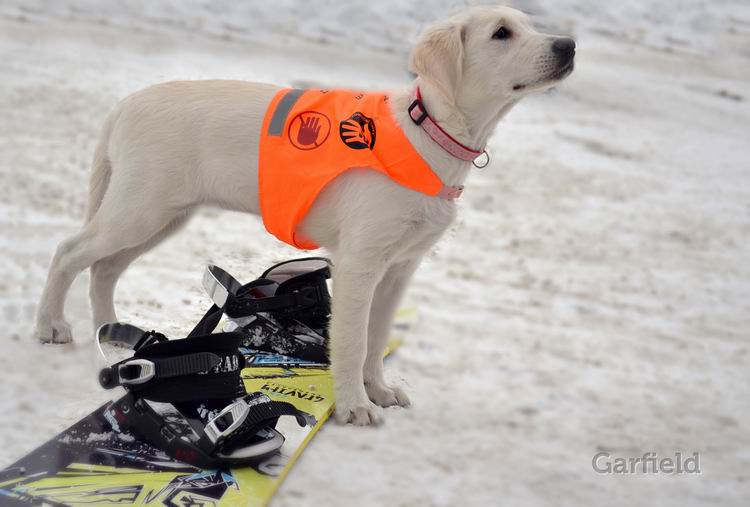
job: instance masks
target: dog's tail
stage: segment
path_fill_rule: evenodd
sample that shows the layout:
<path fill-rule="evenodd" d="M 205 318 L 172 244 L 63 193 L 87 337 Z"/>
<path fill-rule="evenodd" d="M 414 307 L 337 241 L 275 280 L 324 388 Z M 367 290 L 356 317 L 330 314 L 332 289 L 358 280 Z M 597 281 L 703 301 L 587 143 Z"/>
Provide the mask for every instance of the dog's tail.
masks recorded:
<path fill-rule="evenodd" d="M 88 202 L 85 217 L 85 223 L 90 222 L 98 210 L 108 187 L 111 175 L 112 168 L 108 153 L 110 137 L 117 115 L 117 110 L 110 113 L 105 121 L 100 139 L 94 155 L 89 183 L 89 189 Z"/>

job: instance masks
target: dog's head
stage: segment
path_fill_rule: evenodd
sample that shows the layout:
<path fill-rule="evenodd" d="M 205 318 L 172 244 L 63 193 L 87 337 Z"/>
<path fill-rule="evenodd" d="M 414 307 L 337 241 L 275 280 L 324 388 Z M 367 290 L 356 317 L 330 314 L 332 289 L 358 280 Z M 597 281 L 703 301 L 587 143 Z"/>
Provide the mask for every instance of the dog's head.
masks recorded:
<path fill-rule="evenodd" d="M 482 6 L 469 9 L 447 20 L 427 27 L 419 37 L 410 57 L 410 70 L 418 75 L 420 79 L 433 85 L 450 102 L 455 104 L 491 102 L 516 100 L 529 93 L 546 89 L 553 86 L 571 73 L 574 65 L 575 43 L 573 39 L 540 33 L 535 30 L 528 16 L 515 9 L 499 6 Z"/>

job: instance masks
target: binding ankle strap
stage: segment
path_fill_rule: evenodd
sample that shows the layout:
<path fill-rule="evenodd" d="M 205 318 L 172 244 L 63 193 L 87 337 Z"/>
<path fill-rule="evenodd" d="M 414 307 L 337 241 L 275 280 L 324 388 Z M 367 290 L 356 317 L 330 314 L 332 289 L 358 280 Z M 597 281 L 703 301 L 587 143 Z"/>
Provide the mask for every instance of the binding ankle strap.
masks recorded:
<path fill-rule="evenodd" d="M 122 386 L 144 398 L 160 402 L 176 402 L 224 399 L 233 399 L 246 393 L 239 374 L 246 363 L 239 349 L 243 336 L 239 333 L 224 333 L 177 340 L 161 340 L 148 338 L 156 333 L 142 333 L 142 337 L 135 336 L 137 328 L 123 324 L 112 324 L 100 329 L 100 333 L 108 333 L 109 341 L 118 342 L 117 334 L 128 334 L 126 343 L 134 343 L 138 347 L 133 357 L 125 359 L 101 370 L 99 377 L 100 384 L 106 389 Z"/>

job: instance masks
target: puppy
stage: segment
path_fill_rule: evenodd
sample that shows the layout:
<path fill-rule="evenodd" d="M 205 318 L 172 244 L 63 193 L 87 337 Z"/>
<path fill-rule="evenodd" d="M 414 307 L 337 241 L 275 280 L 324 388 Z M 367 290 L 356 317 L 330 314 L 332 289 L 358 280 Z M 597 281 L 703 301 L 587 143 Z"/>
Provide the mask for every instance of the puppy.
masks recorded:
<path fill-rule="evenodd" d="M 237 81 L 190 81 L 159 84 L 131 95 L 119 103 L 107 119 L 94 158 L 85 223 L 81 231 L 61 243 L 54 256 L 38 309 L 35 336 L 43 342 L 67 343 L 72 339 L 70 326 L 64 319 L 64 300 L 76 274 L 91 267 L 90 293 L 95 327 L 117 320 L 113 303 L 114 284 L 130 263 L 180 228 L 198 206 L 206 204 L 254 214 L 260 214 L 258 173 L 259 141 L 266 111 L 280 89 L 272 85 Z M 378 424 L 382 419 L 381 407 L 410 405 L 406 393 L 384 381 L 382 359 L 387 336 L 402 293 L 422 258 L 455 219 L 455 201 L 407 188 L 381 172 L 360 167 L 344 172 L 323 188 L 297 227 L 301 235 L 328 250 L 334 262 L 332 316 L 330 325 L 332 370 L 334 375 L 337 420 L 358 425 Z M 411 86 L 388 94 L 388 108 L 407 140 L 446 188 L 460 189 L 473 166 L 465 153 L 480 154 L 498 122 L 523 96 L 552 87 L 572 72 L 575 49 L 574 40 L 538 33 L 526 15 L 508 7 L 476 7 L 424 29 L 410 55 L 410 70 L 418 76 Z M 306 123 L 308 137 L 317 135 L 319 124 Z M 418 89 L 421 96 L 416 118 L 413 108 Z M 364 144 L 376 141 L 363 129 Z"/>

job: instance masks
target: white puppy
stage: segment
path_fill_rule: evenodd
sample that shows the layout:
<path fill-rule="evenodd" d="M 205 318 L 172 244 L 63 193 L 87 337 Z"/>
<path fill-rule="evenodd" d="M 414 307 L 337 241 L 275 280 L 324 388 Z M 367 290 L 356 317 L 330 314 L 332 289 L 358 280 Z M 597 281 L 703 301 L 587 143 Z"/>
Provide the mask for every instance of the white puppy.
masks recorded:
<path fill-rule="evenodd" d="M 71 329 L 64 319 L 64 300 L 75 275 L 90 266 L 94 326 L 117 320 L 112 297 L 117 279 L 132 261 L 178 229 L 198 206 L 206 204 L 259 214 L 257 167 L 260 128 L 269 102 L 279 88 L 272 85 L 230 81 L 169 82 L 148 88 L 125 98 L 108 117 L 94 158 L 86 220 L 81 231 L 61 243 L 55 254 L 38 310 L 36 335 L 41 341 L 63 343 L 72 340 Z M 455 202 L 411 191 L 378 172 L 359 168 L 345 173 L 324 189 L 299 227 L 302 234 L 328 250 L 334 262 L 332 317 L 330 328 L 337 419 L 363 425 L 381 422 L 381 407 L 410 404 L 402 390 L 384 383 L 382 357 L 394 313 L 404 289 L 421 259 L 455 219 Z M 419 86 L 424 106 L 433 120 L 460 143 L 481 151 L 498 122 L 523 96 L 552 86 L 572 71 L 575 43 L 570 39 L 537 33 L 524 13 L 505 7 L 475 7 L 424 30 L 411 53 L 410 68 L 418 77 L 411 87 L 390 93 L 392 113 L 413 147 L 447 186 L 462 186 L 473 164 L 455 157 L 412 120 L 407 111 Z"/>

